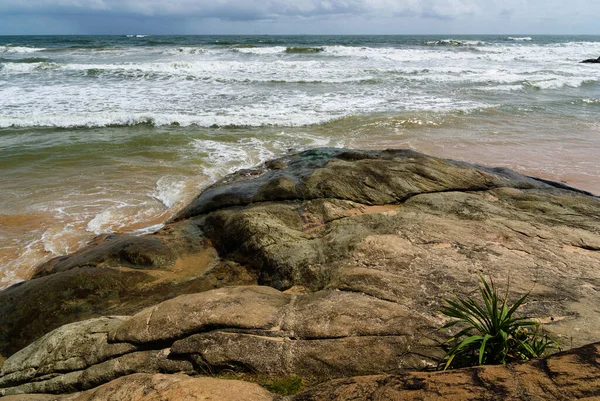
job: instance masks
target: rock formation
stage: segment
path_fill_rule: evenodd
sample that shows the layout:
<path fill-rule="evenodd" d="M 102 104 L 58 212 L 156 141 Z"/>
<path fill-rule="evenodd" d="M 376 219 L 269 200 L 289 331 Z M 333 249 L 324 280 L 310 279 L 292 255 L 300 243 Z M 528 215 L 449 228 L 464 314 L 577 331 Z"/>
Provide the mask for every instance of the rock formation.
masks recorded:
<path fill-rule="evenodd" d="M 581 63 L 600 63 L 600 57 L 596 58 L 598 59 L 587 59 L 582 61 Z"/>
<path fill-rule="evenodd" d="M 600 340 L 600 200 L 592 194 L 509 171 L 436 158 L 405 150 L 371 151 L 315 149 L 268 162 L 256 169 L 239 171 L 205 190 L 158 233 L 141 237 L 101 236 L 84 249 L 66 257 L 57 258 L 39 267 L 34 277 L 0 293 L 0 354 L 9 357 L 0 368 L 0 395 L 40 394 L 40 401 L 48 394 L 80 393 L 77 400 L 103 400 L 124 376 L 135 375 L 130 394 L 145 386 L 159 398 L 162 390 L 205 385 L 184 375 L 220 375 L 233 372 L 252 382 L 262 375 L 283 377 L 296 374 L 310 384 L 343 377 L 345 381 L 315 387 L 299 399 L 325 399 L 322 393 L 339 400 L 354 385 L 363 394 L 383 394 L 424 381 L 439 389 L 438 373 L 400 373 L 431 368 L 441 354 L 439 346 L 449 335 L 437 329 L 446 321 L 438 312 L 441 297 L 470 294 L 477 289 L 478 273 L 493 278 L 502 289 L 510 278 L 510 299 L 531 291 L 523 310 L 538 321 L 568 349 Z M 483 368 L 487 372 L 517 388 L 522 381 L 511 369 Z M 347 379 L 352 376 L 376 374 L 379 378 Z M 448 372 L 461 380 L 472 374 Z M 272 396 L 256 389 L 256 399 Z"/>
<path fill-rule="evenodd" d="M 448 400 L 491 400 L 506 401 L 529 400 L 566 401 L 583 399 L 588 400 L 598 399 L 600 392 L 600 343 L 587 346 L 544 359 L 504 366 L 487 366 L 432 373 L 428 372 L 407 373 L 389 376 L 369 376 L 335 380 L 319 386 L 293 398 L 293 401 L 341 401 L 345 400 L 360 401 L 406 401 L 429 400 L 441 401 Z"/>

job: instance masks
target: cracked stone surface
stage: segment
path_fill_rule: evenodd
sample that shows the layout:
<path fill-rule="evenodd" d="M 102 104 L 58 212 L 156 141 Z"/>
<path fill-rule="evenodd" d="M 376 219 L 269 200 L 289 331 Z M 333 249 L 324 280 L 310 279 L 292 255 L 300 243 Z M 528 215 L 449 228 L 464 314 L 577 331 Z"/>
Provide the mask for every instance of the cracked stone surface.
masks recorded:
<path fill-rule="evenodd" d="M 37 393 L 68 393 L 97 386 L 125 375 L 140 373 L 183 372 L 187 374 L 215 374 L 232 371 L 252 375 L 297 375 L 313 382 L 358 375 L 390 374 L 432 366 L 441 354 L 439 346 L 450 334 L 438 330 L 446 321 L 438 312 L 442 297 L 475 293 L 480 273 L 504 289 L 510 280 L 509 299 L 531 291 L 522 311 L 543 323 L 546 330 L 561 340 L 564 348 L 577 347 L 600 340 L 600 200 L 590 194 L 507 170 L 479 167 L 402 150 L 370 151 L 315 149 L 266 163 L 258 169 L 239 171 L 208 188 L 158 233 L 133 239 L 125 236 L 99 237 L 88 248 L 40 266 L 35 277 L 0 293 L 0 355 L 9 356 L 0 371 L 0 394 Z"/>

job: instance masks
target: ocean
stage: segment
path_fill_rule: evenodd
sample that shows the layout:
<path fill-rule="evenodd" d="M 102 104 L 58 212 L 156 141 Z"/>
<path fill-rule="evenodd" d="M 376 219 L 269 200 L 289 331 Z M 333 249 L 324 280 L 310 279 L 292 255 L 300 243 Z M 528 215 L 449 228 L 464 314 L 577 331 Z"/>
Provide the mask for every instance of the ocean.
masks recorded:
<path fill-rule="evenodd" d="M 600 64 L 579 64 L 581 60 L 600 56 L 600 36 L 460 36 L 170 36 L 124 35 L 114 36 L 0 36 L 0 289 L 28 278 L 35 265 L 50 258 L 72 252 L 100 233 L 147 233 L 155 231 L 206 186 L 229 173 L 290 152 L 321 146 L 360 148 L 408 148 L 434 155 L 487 165 L 507 167 L 600 194 Z"/>

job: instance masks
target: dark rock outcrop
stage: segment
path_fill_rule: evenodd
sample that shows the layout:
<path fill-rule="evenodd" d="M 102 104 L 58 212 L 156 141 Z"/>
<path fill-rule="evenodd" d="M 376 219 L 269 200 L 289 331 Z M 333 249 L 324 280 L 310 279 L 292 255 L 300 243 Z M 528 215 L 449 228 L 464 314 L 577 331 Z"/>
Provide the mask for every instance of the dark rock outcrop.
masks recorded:
<path fill-rule="evenodd" d="M 598 59 L 587 59 L 580 62 L 582 63 L 600 63 L 600 57 L 596 58 Z"/>
<path fill-rule="evenodd" d="M 89 389 L 128 374 L 176 372 L 207 375 L 233 371 L 248 378 L 261 375 L 297 375 L 313 383 L 335 378 L 372 374 L 393 374 L 434 366 L 446 334 L 437 329 L 446 322 L 437 312 L 442 296 L 471 294 L 477 287 L 478 274 L 492 277 L 500 287 L 511 281 L 509 299 L 531 291 L 524 312 L 544 323 L 547 330 L 570 348 L 600 340 L 600 200 L 591 194 L 548 181 L 528 177 L 509 170 L 480 167 L 403 150 L 371 151 L 316 149 L 274 160 L 256 169 L 238 172 L 209 187 L 158 233 L 138 238 L 122 236 L 100 237 L 86 249 L 42 265 L 33 279 L 0 292 L 0 353 L 9 357 L 0 370 L 0 394 L 39 393 L 65 393 Z M 132 315 L 102 319 L 106 315 Z M 68 345 L 74 335 L 81 340 Z"/>

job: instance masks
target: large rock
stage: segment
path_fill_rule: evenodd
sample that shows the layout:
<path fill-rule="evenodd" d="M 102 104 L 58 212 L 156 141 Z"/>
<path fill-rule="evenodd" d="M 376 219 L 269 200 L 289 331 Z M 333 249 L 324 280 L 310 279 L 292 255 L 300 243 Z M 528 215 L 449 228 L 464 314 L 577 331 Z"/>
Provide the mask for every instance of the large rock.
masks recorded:
<path fill-rule="evenodd" d="M 510 280 L 509 299 L 531 292 L 523 308 L 568 348 L 600 340 L 600 200 L 588 193 L 502 169 L 491 169 L 426 156 L 412 151 L 351 151 L 335 149 L 316 149 L 269 162 L 257 169 L 239 172 L 208 188 L 159 233 L 133 240 L 129 237 L 101 238 L 89 248 L 41 267 L 36 278 L 0 292 L 0 352 L 7 356 L 65 323 L 115 314 L 134 316 L 112 319 L 111 327 L 94 336 L 94 323 L 82 322 L 42 338 L 6 360 L 4 373 L 0 373 L 0 386 L 5 394 L 79 391 L 134 372 L 176 372 L 210 374 L 233 371 L 248 376 L 296 374 L 312 382 L 347 376 L 396 372 L 433 366 L 448 333 L 437 330 L 447 321 L 438 312 L 442 297 L 471 294 L 477 289 L 478 274 L 493 278 L 502 289 Z M 62 346 L 75 331 L 83 342 L 70 348 Z"/>

